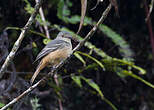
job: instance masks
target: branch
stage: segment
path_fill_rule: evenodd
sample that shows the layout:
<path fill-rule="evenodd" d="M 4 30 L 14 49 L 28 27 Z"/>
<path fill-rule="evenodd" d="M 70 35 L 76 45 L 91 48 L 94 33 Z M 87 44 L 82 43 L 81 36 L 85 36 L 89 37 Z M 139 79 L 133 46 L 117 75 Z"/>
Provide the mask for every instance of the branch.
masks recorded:
<path fill-rule="evenodd" d="M 148 22 L 148 18 L 149 19 L 153 9 L 154 4 L 154 0 L 151 0 L 151 2 L 149 6 L 150 6 L 148 11 L 150 12 L 147 12 L 147 16 L 145 20 L 146 21 Z M 148 7 L 147 6 L 147 8 L 148 8 Z"/>
<path fill-rule="evenodd" d="M 28 21 L 24 27 L 23 28 L 21 32 L 19 37 L 15 43 L 11 51 L 7 57 L 4 63 L 1 68 L 0 73 L 0 79 L 1 79 L 5 71 L 9 65 L 10 63 L 13 59 L 17 51 L 20 46 L 22 41 L 25 36 L 26 32 L 28 31 L 34 20 L 38 12 L 43 0 L 39 0 L 39 2 L 37 2 L 35 6 L 34 11 L 30 17 Z"/>
<path fill-rule="evenodd" d="M 99 25 L 100 23 L 101 25 L 107 16 L 112 6 L 113 5 L 109 4 L 105 11 L 103 13 L 101 17 L 97 23 L 95 26 L 94 24 L 94 26 L 91 30 L 86 36 L 83 40 L 84 41 L 82 41 L 74 48 L 73 52 L 77 51 L 78 50 L 83 46 L 85 42 L 89 40 L 90 38 L 95 32 Z"/>
<path fill-rule="evenodd" d="M 19 100 L 24 96 L 29 93 L 41 83 L 46 77 L 43 78 L 35 84 L 29 88 L 20 95 L 14 99 L 10 102 L 0 109 L 1 110 L 5 110 L 10 106 L 17 102 Z"/>
<path fill-rule="evenodd" d="M 145 9 L 147 18 L 146 19 L 147 21 L 146 22 L 148 27 L 150 38 L 152 50 L 153 61 L 154 59 L 154 35 L 151 21 L 149 13 L 149 10 L 147 5 L 147 1 L 145 0 L 144 1 Z"/>
<path fill-rule="evenodd" d="M 54 77 L 55 82 L 58 87 L 59 87 L 59 83 L 57 74 L 56 74 L 52 77 Z M 59 110 L 63 110 L 62 102 L 60 98 L 58 98 L 59 108 Z M 60 94 L 60 92 L 57 92 L 57 94 Z"/>
<path fill-rule="evenodd" d="M 40 7 L 39 11 L 42 21 L 45 22 L 46 21 L 45 18 L 42 7 Z M 42 24 L 44 25 L 44 28 L 46 35 L 47 38 L 50 38 L 50 33 L 49 35 L 48 27 L 46 23 Z M 36 4 L 39 0 L 35 0 Z"/>
<path fill-rule="evenodd" d="M 39 81 L 35 84 L 29 88 L 20 95 L 7 104 L 2 108 L 0 110 L 4 110 L 8 108 L 10 106 L 18 101 L 27 94 L 30 93 L 30 92 L 44 81 L 46 81 L 46 79 L 52 76 L 54 76 L 55 73 L 63 66 L 66 61 L 68 61 L 68 60 L 71 56 L 70 57 L 66 59 L 66 60 L 59 64 L 59 66 L 52 71 L 48 73 L 49 74 L 44 77 Z M 104 21 L 108 14 L 111 9 L 112 5 L 110 4 L 109 4 L 105 11 L 103 13 L 100 19 L 97 23 L 86 36 L 83 41 L 82 41 L 77 45 L 73 51 L 74 52 L 82 47 L 87 40 L 90 39 L 90 38 L 94 33 L 98 27 L 99 25 L 100 24 Z"/>

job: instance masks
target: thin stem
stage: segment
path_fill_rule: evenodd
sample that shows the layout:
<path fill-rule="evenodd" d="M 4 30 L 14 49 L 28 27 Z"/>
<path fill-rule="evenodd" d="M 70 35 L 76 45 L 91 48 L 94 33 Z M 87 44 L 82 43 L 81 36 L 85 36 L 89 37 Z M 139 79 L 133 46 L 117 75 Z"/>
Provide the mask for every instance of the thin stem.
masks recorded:
<path fill-rule="evenodd" d="M 0 73 L 0 80 L 4 74 L 5 70 L 6 70 L 10 63 L 13 59 L 17 51 L 20 46 L 22 41 L 25 36 L 26 32 L 28 31 L 34 20 L 37 14 L 42 3 L 42 0 L 39 0 L 39 2 L 37 2 L 35 6 L 34 11 L 30 17 L 28 21 L 24 27 L 23 28 L 21 32 L 19 37 L 15 43 L 11 51 L 7 57 L 4 63 L 1 68 Z"/>
<path fill-rule="evenodd" d="M 68 61 L 68 58 L 69 60 L 71 56 L 69 57 L 64 61 L 58 65 L 58 67 L 53 70 L 52 71 L 48 73 L 48 75 L 43 77 L 42 79 L 32 86 L 30 87 L 20 95 L 14 99 L 10 102 L 0 109 L 0 110 L 4 110 L 8 108 L 10 106 L 18 101 L 27 94 L 29 93 L 39 85 L 42 83 L 40 82 L 47 81 L 46 79 L 52 76 L 54 76 L 57 71 L 63 66 L 66 61 Z M 104 21 L 108 14 L 111 9 L 112 5 L 110 4 L 109 4 L 105 11 L 103 13 L 100 19 L 97 23 L 91 30 L 84 39 L 85 40 L 81 41 L 82 42 L 78 44 L 73 51 L 74 52 L 82 47 L 86 41 L 90 39 L 90 38 L 94 33 L 98 27 L 100 23 L 102 23 Z"/>
<path fill-rule="evenodd" d="M 40 7 L 39 12 L 42 20 L 44 23 L 46 21 L 45 18 L 42 7 Z M 45 23 L 44 24 L 44 28 L 46 35 L 47 38 L 50 38 L 50 36 L 47 24 Z M 37 4 L 37 2 L 40 0 L 35 0 Z"/>
<path fill-rule="evenodd" d="M 60 98 L 58 98 L 59 108 L 59 110 L 63 110 L 62 102 Z M 58 77 L 56 73 L 54 76 L 54 80 L 55 80 L 57 86 L 59 87 Z M 57 93 L 60 94 L 60 92 Z"/>

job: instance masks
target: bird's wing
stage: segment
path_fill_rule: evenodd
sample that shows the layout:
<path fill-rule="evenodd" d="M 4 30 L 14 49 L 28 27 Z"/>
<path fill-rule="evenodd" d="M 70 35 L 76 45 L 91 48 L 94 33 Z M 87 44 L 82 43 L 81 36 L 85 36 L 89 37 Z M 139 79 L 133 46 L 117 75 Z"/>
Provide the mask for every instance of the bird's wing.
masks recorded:
<path fill-rule="evenodd" d="M 60 49 L 64 47 L 65 43 L 67 43 L 67 42 L 63 40 L 59 40 L 55 39 L 56 40 L 53 40 L 46 45 L 38 55 L 36 58 L 37 59 L 33 62 L 35 62 L 45 56 L 51 52 L 56 51 L 54 50 Z"/>

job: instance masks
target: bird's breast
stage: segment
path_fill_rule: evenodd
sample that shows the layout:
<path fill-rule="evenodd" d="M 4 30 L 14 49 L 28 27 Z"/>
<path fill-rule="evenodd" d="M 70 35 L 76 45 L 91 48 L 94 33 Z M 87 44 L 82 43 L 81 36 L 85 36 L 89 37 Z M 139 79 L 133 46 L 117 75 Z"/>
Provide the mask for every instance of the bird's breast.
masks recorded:
<path fill-rule="evenodd" d="M 61 49 L 57 49 L 57 50 L 50 53 L 42 59 L 43 61 L 48 63 L 50 66 L 54 66 L 58 65 L 58 64 L 69 56 L 70 56 L 70 55 L 72 52 L 72 48 L 69 47 L 67 46 Z"/>

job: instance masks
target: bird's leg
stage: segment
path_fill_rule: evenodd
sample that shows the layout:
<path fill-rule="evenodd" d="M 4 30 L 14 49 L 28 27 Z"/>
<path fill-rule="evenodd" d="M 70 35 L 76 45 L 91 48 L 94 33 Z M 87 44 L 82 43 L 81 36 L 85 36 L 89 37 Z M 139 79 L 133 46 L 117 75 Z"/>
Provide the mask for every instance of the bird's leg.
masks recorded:
<path fill-rule="evenodd" d="M 54 67 L 51 67 L 51 72 L 54 72 L 55 71 L 57 67 L 56 66 L 52 66 Z"/>

